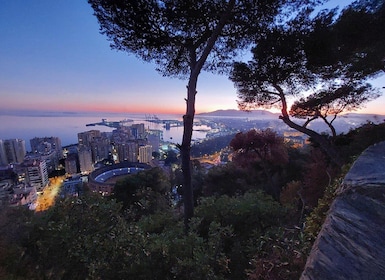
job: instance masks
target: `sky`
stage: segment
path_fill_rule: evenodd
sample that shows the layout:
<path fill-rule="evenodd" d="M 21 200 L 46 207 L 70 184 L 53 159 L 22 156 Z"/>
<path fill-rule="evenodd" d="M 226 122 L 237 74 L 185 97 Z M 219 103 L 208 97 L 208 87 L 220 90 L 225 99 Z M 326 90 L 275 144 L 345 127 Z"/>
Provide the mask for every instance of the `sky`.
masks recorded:
<path fill-rule="evenodd" d="M 0 0 L 0 111 L 33 111 L 76 112 L 91 111 L 129 113 L 156 113 L 183 114 L 185 110 L 186 85 L 188 81 L 172 78 L 164 77 L 156 71 L 154 64 L 142 62 L 133 55 L 111 49 L 106 37 L 100 34 L 98 22 L 86 0 Z M 208 112 L 220 109 L 237 109 L 236 90 L 228 77 L 202 72 L 198 81 L 196 107 L 196 113 Z M 385 95 L 369 104 L 359 113 L 385 114 Z M 380 87 L 385 86 L 385 77 L 375 82 Z M 350 1 L 333 1 L 339 5 Z M 329 6 L 337 6 L 330 2 Z"/>

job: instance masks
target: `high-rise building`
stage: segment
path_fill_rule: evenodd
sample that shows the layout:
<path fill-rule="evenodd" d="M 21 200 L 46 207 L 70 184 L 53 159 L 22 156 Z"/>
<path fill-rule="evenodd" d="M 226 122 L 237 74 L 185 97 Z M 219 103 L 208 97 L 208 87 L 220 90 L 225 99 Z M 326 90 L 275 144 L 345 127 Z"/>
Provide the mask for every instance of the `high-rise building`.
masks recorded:
<path fill-rule="evenodd" d="M 123 142 L 124 143 L 114 143 L 114 147 L 116 151 L 118 158 L 118 162 L 128 161 L 130 152 L 128 144 Z"/>
<path fill-rule="evenodd" d="M 105 137 L 99 137 L 94 139 L 94 140 L 90 145 L 92 153 L 92 159 L 94 163 L 109 158 L 109 156 L 111 152 L 111 144 L 109 139 Z"/>
<path fill-rule="evenodd" d="M 26 172 L 26 181 L 32 186 L 36 187 L 36 190 L 39 192 L 43 191 L 46 186 L 47 186 L 49 182 L 47 169 L 45 160 L 28 160 L 23 163 L 24 168 L 25 166 Z"/>
<path fill-rule="evenodd" d="M 81 145 L 79 146 L 78 155 L 79 159 L 80 171 L 83 173 L 88 173 L 93 171 L 93 167 L 92 154 L 91 148 L 83 145 Z"/>
<path fill-rule="evenodd" d="M 54 150 L 42 154 L 38 153 L 29 153 L 25 156 L 25 160 L 38 160 L 42 161 L 43 160 L 45 161 L 48 173 L 52 172 L 57 168 L 59 164 L 59 160 L 58 160 L 56 151 Z"/>
<path fill-rule="evenodd" d="M 101 136 L 101 132 L 98 130 L 91 130 L 89 131 L 78 133 L 78 144 L 80 145 L 91 146 L 91 143 L 95 141 L 96 138 L 100 138 Z"/>
<path fill-rule="evenodd" d="M 26 152 L 25 141 L 20 139 L 9 139 L 7 140 L 3 140 L 0 144 L 0 160 L 2 161 L 2 165 L 4 165 L 14 163 L 22 163 L 26 154 Z"/>
<path fill-rule="evenodd" d="M 150 145 L 146 145 L 144 146 L 140 146 L 139 149 L 139 162 L 142 163 L 150 163 L 152 160 L 152 146 Z"/>
<path fill-rule="evenodd" d="M 144 123 L 139 123 L 141 124 L 133 124 L 131 127 L 131 134 L 137 139 L 144 139 L 146 134 L 145 133 L 145 128 Z"/>
<path fill-rule="evenodd" d="M 110 140 L 107 134 L 106 133 L 102 133 L 98 130 L 91 130 L 84 132 L 78 133 L 78 142 L 79 148 L 82 146 L 90 147 L 91 148 L 92 156 L 92 161 L 93 163 L 109 158 L 109 156 L 111 152 L 111 147 Z"/>
<path fill-rule="evenodd" d="M 6 166 L 8 163 L 5 151 L 5 149 L 4 145 L 3 140 L 0 139 L 0 166 Z"/>
<path fill-rule="evenodd" d="M 68 154 L 67 158 L 65 160 L 65 167 L 66 173 L 70 175 L 78 173 L 78 167 L 77 160 L 78 162 L 77 154 Z"/>
<path fill-rule="evenodd" d="M 30 143 L 31 147 L 33 153 L 37 153 L 42 154 L 49 153 L 52 151 L 56 151 L 56 152 L 58 159 L 62 158 L 62 149 L 61 142 L 60 138 L 56 137 L 36 137 L 32 139 L 30 139 Z"/>
<path fill-rule="evenodd" d="M 147 134 L 147 139 L 148 143 L 152 146 L 153 152 L 159 152 L 161 139 L 162 139 L 162 133 L 164 133 L 160 130 L 149 130 Z"/>
<path fill-rule="evenodd" d="M 131 142 L 127 142 L 128 148 L 129 153 L 128 156 L 127 160 L 130 162 L 138 162 L 138 158 L 139 148 L 138 143 L 134 141 L 129 141 Z"/>

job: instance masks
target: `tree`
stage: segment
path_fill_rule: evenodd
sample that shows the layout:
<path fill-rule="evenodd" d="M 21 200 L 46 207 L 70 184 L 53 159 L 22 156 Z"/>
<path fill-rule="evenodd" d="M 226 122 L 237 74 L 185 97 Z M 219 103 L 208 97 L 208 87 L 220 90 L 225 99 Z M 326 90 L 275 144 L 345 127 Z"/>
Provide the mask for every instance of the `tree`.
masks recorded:
<path fill-rule="evenodd" d="M 359 78 L 367 76 L 372 77 L 380 73 L 385 71 L 385 6 L 383 0 L 361 0 L 354 2 L 343 10 L 338 18 L 335 21 L 335 11 L 325 13 L 317 18 L 313 25 L 314 29 L 307 39 L 306 50 L 308 59 L 311 65 L 318 68 L 333 66 L 336 71 Z"/>
<path fill-rule="evenodd" d="M 210 168 L 208 172 L 204 178 L 203 187 L 203 196 L 221 196 L 219 195 L 235 196 L 240 194 L 244 194 L 248 190 L 252 189 L 252 179 L 250 179 L 250 172 L 247 172 L 248 170 L 239 167 L 235 164 L 232 161 L 224 165 L 220 165 Z"/>
<path fill-rule="evenodd" d="M 378 96 L 376 91 L 365 81 L 366 75 L 353 75 L 347 66 L 344 71 L 341 66 L 328 64 L 314 65 L 309 57 L 313 57 L 307 51 L 312 33 L 319 22 L 328 21 L 332 16 L 328 13 L 323 13 L 314 20 L 309 20 L 309 12 L 307 11 L 287 24 L 274 27 L 258 39 L 258 43 L 252 50 L 253 60 L 246 64 L 241 62 L 235 64 L 230 77 L 237 88 L 240 108 L 245 110 L 257 107 L 267 107 L 278 106 L 281 111 L 280 119 L 290 127 L 310 136 L 323 150 L 335 164 L 341 166 L 342 162 L 336 149 L 330 139 L 309 128 L 309 122 L 321 118 L 331 130 L 333 136 L 336 132 L 332 124 L 337 115 L 343 112 L 355 109 Z M 306 97 L 299 98 L 288 111 L 288 99 L 300 96 L 305 92 L 311 93 Z M 290 116 L 306 119 L 303 124 L 295 123 Z"/>
<path fill-rule="evenodd" d="M 159 168 L 152 168 L 152 169 L 141 171 L 135 174 L 132 174 L 122 179 L 117 181 L 114 190 L 114 198 L 123 203 L 123 209 L 130 209 L 130 213 L 133 217 L 136 220 L 145 215 L 151 214 L 168 208 L 170 204 L 170 199 L 168 196 L 171 186 L 167 177 L 163 170 Z"/>
<path fill-rule="evenodd" d="M 241 165 L 249 165 L 258 163 L 269 186 L 264 186 L 264 190 L 278 200 L 279 199 L 280 187 L 278 184 L 276 173 L 278 166 L 288 163 L 288 152 L 283 138 L 279 136 L 273 131 L 270 128 L 262 131 L 252 130 L 245 133 L 239 132 L 231 142 L 230 146 L 234 151 L 233 161 Z"/>
<path fill-rule="evenodd" d="M 159 65 L 157 69 L 165 76 L 188 78 L 186 105 L 186 112 L 183 117 L 184 129 L 182 142 L 180 146 L 184 184 L 184 210 L 186 227 L 189 220 L 193 215 L 193 195 L 191 181 L 190 150 L 196 98 L 198 77 L 202 70 L 222 72 L 239 50 L 249 46 L 251 38 L 261 30 L 277 21 L 277 15 L 293 11 L 290 6 L 298 8 L 299 4 L 314 2 L 310 0 L 294 0 L 290 1 L 270 0 L 262 2 L 246 0 L 179 1 L 161 1 L 139 0 L 132 1 L 110 0 L 88 0 L 100 24 L 101 32 L 107 36 L 112 42 L 111 47 L 121 51 L 133 53 L 145 61 L 152 61 Z"/>

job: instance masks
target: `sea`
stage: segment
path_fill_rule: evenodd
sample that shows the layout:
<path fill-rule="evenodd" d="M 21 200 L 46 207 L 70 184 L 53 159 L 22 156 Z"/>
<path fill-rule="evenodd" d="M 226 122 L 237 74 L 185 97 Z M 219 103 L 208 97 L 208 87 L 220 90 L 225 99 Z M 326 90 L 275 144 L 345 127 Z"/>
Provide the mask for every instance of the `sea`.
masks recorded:
<path fill-rule="evenodd" d="M 172 143 L 179 144 L 182 142 L 183 130 L 183 126 L 172 126 L 168 129 L 161 123 L 156 123 L 148 121 L 149 119 L 170 120 L 177 120 L 182 121 L 182 115 L 169 115 L 161 114 L 157 115 L 149 114 L 137 114 L 97 113 L 79 113 L 67 112 L 61 113 L 53 112 L 29 113 L 23 112 L 21 113 L 0 113 L 0 139 L 21 139 L 25 140 L 27 151 L 30 151 L 30 139 L 37 137 L 50 137 L 52 136 L 61 138 L 62 146 L 74 144 L 78 142 L 77 135 L 79 132 L 83 132 L 91 130 L 99 130 L 102 132 L 111 132 L 114 128 L 109 127 L 102 125 L 90 126 L 86 126 L 87 124 L 100 123 L 104 119 L 111 122 L 116 121 L 129 120 L 125 125 L 144 123 L 146 129 L 163 130 L 163 140 Z M 193 140 L 202 139 L 206 137 L 206 131 L 193 131 Z"/>

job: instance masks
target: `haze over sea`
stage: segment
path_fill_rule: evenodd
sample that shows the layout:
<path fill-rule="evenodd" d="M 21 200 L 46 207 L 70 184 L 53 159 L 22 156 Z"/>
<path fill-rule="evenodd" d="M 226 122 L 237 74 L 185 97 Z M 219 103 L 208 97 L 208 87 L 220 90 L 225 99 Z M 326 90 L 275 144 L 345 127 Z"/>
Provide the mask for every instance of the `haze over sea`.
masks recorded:
<path fill-rule="evenodd" d="M 30 139 L 37 137 L 49 137 L 54 136 L 60 138 L 63 146 L 77 143 L 77 133 L 95 129 L 104 132 L 111 132 L 114 128 L 101 125 L 91 126 L 86 126 L 87 124 L 100 123 L 104 118 L 108 121 L 121 121 L 125 119 L 134 120 L 131 122 L 127 122 L 126 125 L 140 123 L 144 123 L 146 129 L 154 129 L 163 131 L 163 140 L 180 144 L 182 140 L 183 130 L 182 126 L 176 127 L 172 127 L 167 131 L 162 125 L 147 121 L 148 116 L 154 117 L 155 115 L 142 113 L 124 113 L 86 112 L 53 112 L 21 111 L 2 111 L 0 114 L 0 139 L 11 139 L 16 138 L 25 140 L 27 151 L 30 151 Z M 274 129 L 279 130 L 287 130 L 289 128 L 279 120 L 279 113 L 273 113 L 261 110 L 257 110 L 252 113 L 248 113 L 235 110 L 220 110 L 209 113 L 197 115 L 196 122 L 201 117 L 206 118 L 212 116 L 223 118 L 236 118 L 254 120 L 266 120 L 274 121 Z M 333 124 L 338 133 L 346 133 L 351 129 L 367 122 L 380 123 L 385 121 L 385 115 L 367 114 L 359 114 L 351 113 L 339 117 Z M 319 132 L 329 133 L 329 130 L 322 121 L 316 121 L 309 127 Z M 170 114 L 158 114 L 155 116 L 162 120 L 177 120 L 182 121 L 182 115 Z M 193 130 L 193 140 L 206 138 L 206 132 Z M 208 126 L 199 126 L 194 129 L 208 129 Z M 265 127 L 258 127 L 261 129 L 267 128 Z"/>
<path fill-rule="evenodd" d="M 146 128 L 163 130 L 163 140 L 181 144 L 183 131 L 183 127 L 173 127 L 169 130 L 164 129 L 162 125 L 146 121 L 146 114 L 99 113 L 88 113 L 79 112 L 81 113 L 65 112 L 61 113 L 55 112 L 0 112 L 0 139 L 11 139 L 16 138 L 25 140 L 27 151 L 30 151 L 30 139 L 37 137 L 47 137 L 54 136 L 60 138 L 63 146 L 77 143 L 77 133 L 91 130 L 99 130 L 103 132 L 111 132 L 114 128 L 99 125 L 95 126 L 86 126 L 86 124 L 101 122 L 103 118 L 112 121 L 120 121 L 126 119 L 130 119 L 134 122 L 128 122 L 127 125 L 138 123 L 144 123 Z M 168 115 L 160 114 L 156 116 L 162 120 L 182 120 L 182 115 Z M 206 132 L 194 131 L 193 136 L 194 139 L 203 138 L 206 136 Z"/>

